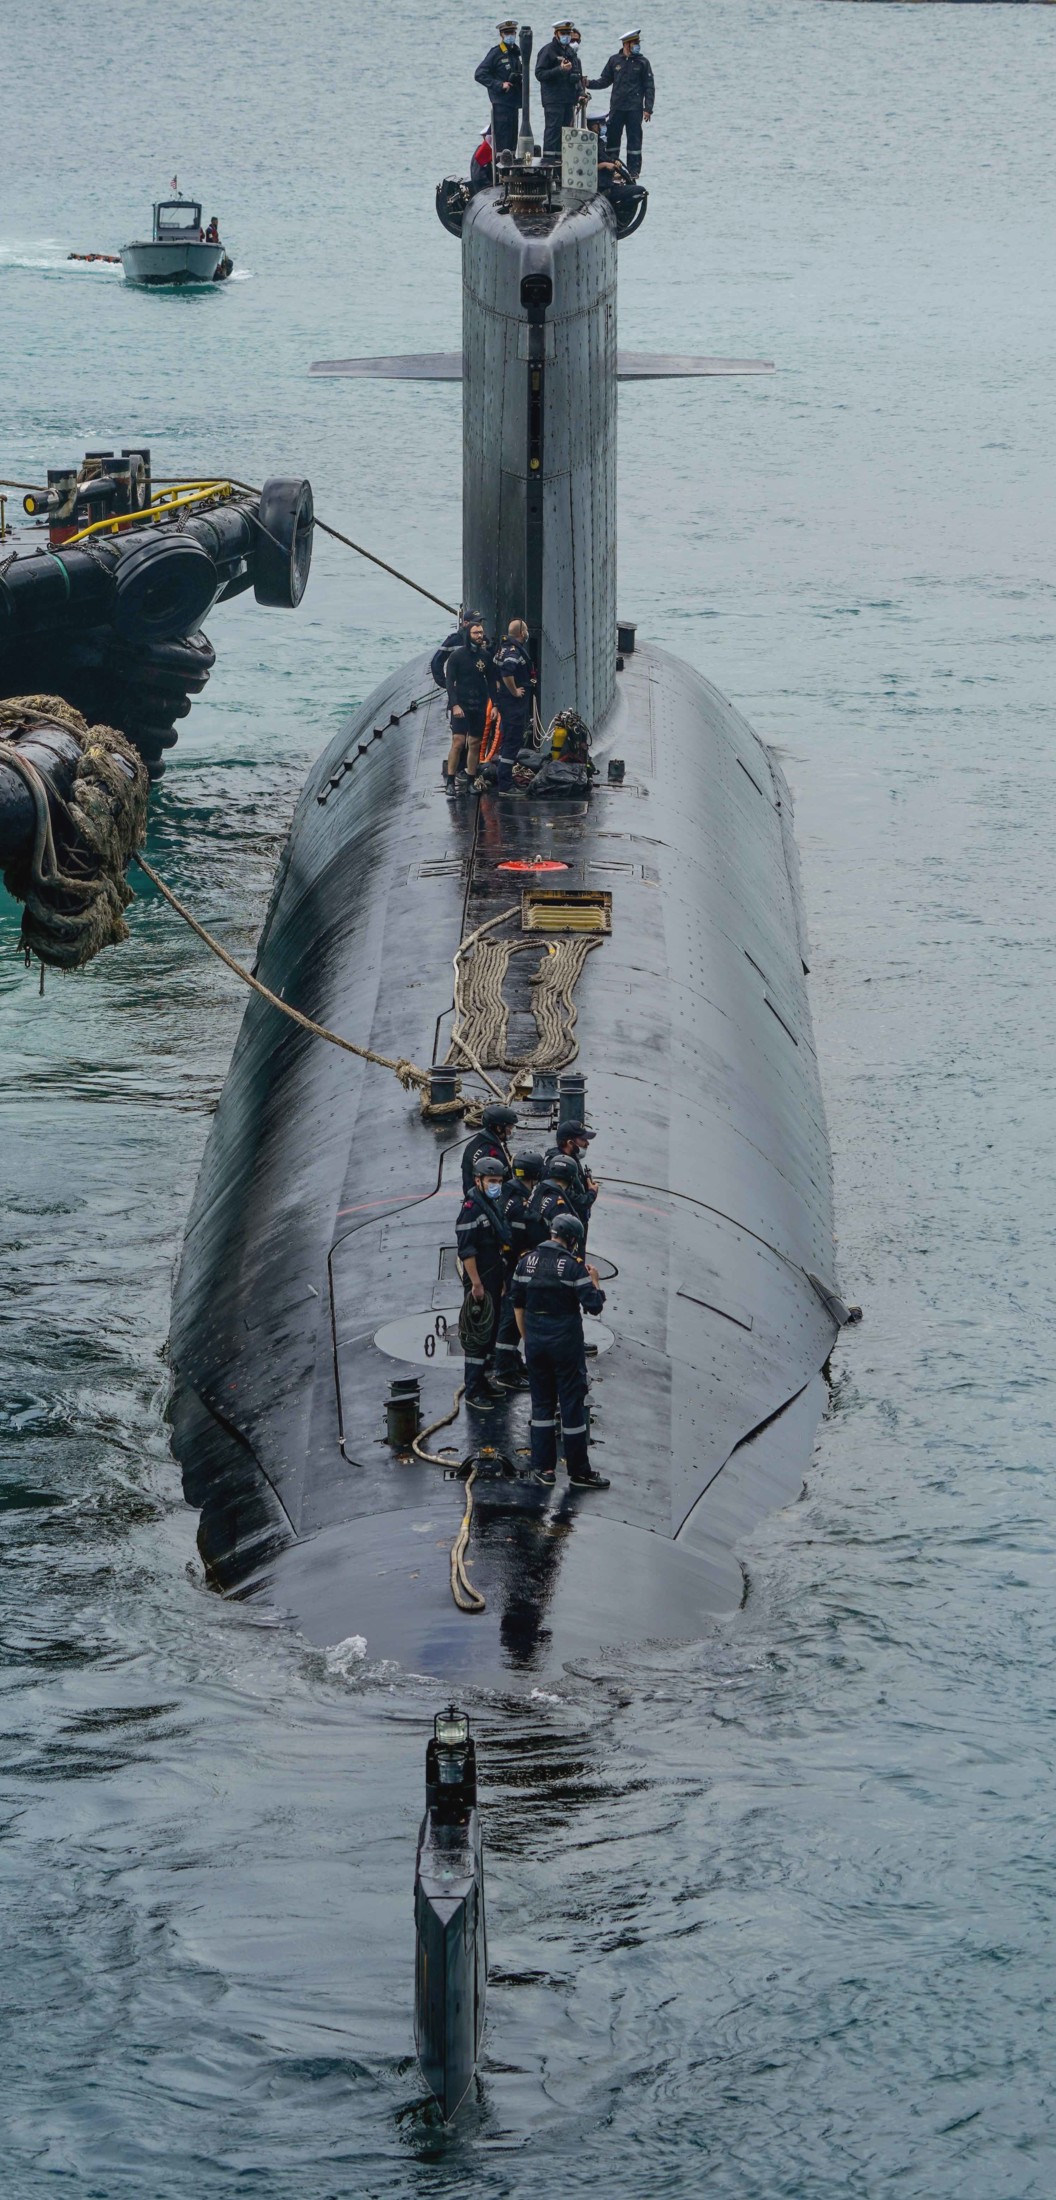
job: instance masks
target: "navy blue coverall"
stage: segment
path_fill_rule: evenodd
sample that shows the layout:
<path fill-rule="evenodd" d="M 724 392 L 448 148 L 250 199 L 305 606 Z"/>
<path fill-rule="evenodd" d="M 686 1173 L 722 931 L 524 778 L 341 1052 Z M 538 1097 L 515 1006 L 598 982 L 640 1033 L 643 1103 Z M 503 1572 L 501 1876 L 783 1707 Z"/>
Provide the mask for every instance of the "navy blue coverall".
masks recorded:
<path fill-rule="evenodd" d="M 456 1223 L 456 1238 L 459 1257 L 464 1261 L 469 1256 L 475 1260 L 480 1280 L 492 1303 L 492 1320 L 489 1338 L 479 1353 L 465 1355 L 465 1386 L 467 1398 L 480 1395 L 485 1388 L 484 1377 L 493 1355 L 506 1275 L 508 1240 L 499 1204 L 474 1186 L 463 1202 Z"/>
<path fill-rule="evenodd" d="M 502 41 L 493 46 L 475 71 L 475 81 L 483 85 L 488 92 L 492 110 L 492 143 L 496 154 L 506 150 L 515 152 L 518 133 L 522 88 L 521 60 L 518 46 Z"/>
<path fill-rule="evenodd" d="M 606 140 L 609 151 L 619 156 L 624 129 L 627 137 L 627 168 L 636 179 L 641 172 L 643 135 L 642 120 L 644 111 L 653 114 L 655 87 L 652 68 L 642 53 L 625 54 L 622 48 L 609 58 L 599 78 L 590 80 L 591 89 L 611 88 Z"/>
<path fill-rule="evenodd" d="M 481 1128 L 471 1137 L 463 1152 L 461 1165 L 463 1189 L 467 1196 L 473 1187 L 476 1163 L 482 1157 L 498 1159 L 502 1162 L 507 1176 L 512 1175 L 512 1162 L 508 1149 L 495 1132 Z"/>
<path fill-rule="evenodd" d="M 502 729 L 497 761 L 497 781 L 499 789 L 505 791 L 512 787 L 512 765 L 527 742 L 532 710 L 532 662 L 528 648 L 509 639 L 497 650 L 494 661 L 496 676 L 496 697 Z M 525 692 L 517 696 L 505 684 L 509 678 Z"/>
<path fill-rule="evenodd" d="M 583 1225 L 585 1241 L 589 1226 L 592 1210 L 599 1194 L 587 1184 L 582 1155 L 566 1156 L 574 1161 L 577 1173 L 575 1181 L 567 1183 L 563 1188 L 566 1203 Z M 554 1148 L 546 1154 L 546 1167 L 560 1155 L 562 1149 Z"/>
<path fill-rule="evenodd" d="M 536 63 L 535 74 L 540 84 L 545 122 L 543 145 L 543 153 L 561 153 L 561 128 L 570 126 L 574 118 L 577 101 L 584 89 L 584 79 L 579 59 L 572 47 L 555 38 L 540 50 Z M 567 70 L 561 66 L 564 62 L 571 64 Z"/>
<path fill-rule="evenodd" d="M 582 1260 L 555 1241 L 551 1240 L 523 1255 L 517 1266 L 512 1287 L 513 1305 L 524 1313 L 525 1360 L 531 1389 L 531 1459 L 533 1471 L 550 1476 L 556 1468 L 556 1413 L 560 1409 L 565 1464 L 570 1474 L 589 1468 L 587 1398 L 582 1321 L 583 1313 L 600 1314 L 606 1295 L 593 1282 Z"/>
<path fill-rule="evenodd" d="M 530 1194 L 528 1184 L 514 1175 L 503 1184 L 499 1205 L 502 1211 L 510 1247 L 508 1255 L 504 1294 L 497 1335 L 495 1352 L 496 1374 L 501 1379 L 516 1375 L 522 1364 L 520 1356 L 520 1339 L 511 1293 L 513 1277 L 522 1253 L 544 1242 L 549 1235 L 549 1223 L 529 1216 Z"/>

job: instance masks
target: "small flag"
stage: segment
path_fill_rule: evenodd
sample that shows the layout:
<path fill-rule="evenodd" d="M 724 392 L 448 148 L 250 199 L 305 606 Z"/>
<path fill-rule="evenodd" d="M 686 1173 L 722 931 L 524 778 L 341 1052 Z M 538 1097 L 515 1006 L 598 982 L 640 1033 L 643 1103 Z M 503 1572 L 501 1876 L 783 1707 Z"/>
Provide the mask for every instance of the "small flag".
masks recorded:
<path fill-rule="evenodd" d="M 170 189 L 175 193 L 178 189 L 178 177 L 174 175 L 173 179 L 171 180 Z"/>

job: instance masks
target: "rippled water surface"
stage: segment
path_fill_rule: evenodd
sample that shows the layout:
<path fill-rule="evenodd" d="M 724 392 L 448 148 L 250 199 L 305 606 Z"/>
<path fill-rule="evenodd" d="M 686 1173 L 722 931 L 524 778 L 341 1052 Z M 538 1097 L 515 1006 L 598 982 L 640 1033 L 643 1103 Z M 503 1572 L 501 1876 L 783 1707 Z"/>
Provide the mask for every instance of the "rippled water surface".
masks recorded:
<path fill-rule="evenodd" d="M 323 1658 L 204 1590 L 164 1428 L 167 1303 L 182 1224 L 242 1005 L 226 976 L 153 898 L 137 902 L 131 946 L 40 998 L 13 955 L 18 917 L 2 903 L 0 1457 L 5 2192 L 162 2200 L 413 2195 L 715 2195 L 717 2200 L 1021 2200 L 1053 2190 L 1053 1564 L 1052 1303 L 1054 660 L 1052 10 L 850 5 L 834 0 L 657 0 L 643 29 L 658 79 L 647 228 L 621 255 L 623 342 L 776 358 L 774 380 L 626 388 L 621 397 L 621 610 L 710 673 L 781 750 L 794 787 L 813 945 L 813 999 L 835 1151 L 843 1278 L 867 1319 L 836 1351 L 834 1395 L 802 1503 L 772 1520 L 749 1551 L 746 1608 L 693 1649 L 639 1653 L 511 1710 L 481 1703 L 494 1972 L 480 2099 L 451 2136 L 426 2111 L 410 2047 L 411 1876 L 430 1688 L 338 1649 Z M 309 472 L 320 510 L 447 597 L 458 596 L 458 390 L 308 381 L 313 356 L 458 345 L 458 254 L 430 209 L 435 175 L 464 165 L 481 106 L 470 76 L 490 23 L 403 0 L 375 17 L 334 1 L 220 0 L 205 16 L 119 0 L 8 0 L 0 252 L 1 472 L 22 480 L 96 442 L 150 440 L 158 471 Z M 151 855 L 231 944 L 250 950 L 303 770 L 350 703 L 433 636 L 428 606 L 324 541 L 302 612 L 286 619 L 243 600 L 210 620 L 220 662 L 152 808 Z M 64 258 L 136 235 L 172 173 L 219 209 L 243 280 L 213 294 L 152 296 Z M 595 68 L 622 23 L 583 24 Z"/>

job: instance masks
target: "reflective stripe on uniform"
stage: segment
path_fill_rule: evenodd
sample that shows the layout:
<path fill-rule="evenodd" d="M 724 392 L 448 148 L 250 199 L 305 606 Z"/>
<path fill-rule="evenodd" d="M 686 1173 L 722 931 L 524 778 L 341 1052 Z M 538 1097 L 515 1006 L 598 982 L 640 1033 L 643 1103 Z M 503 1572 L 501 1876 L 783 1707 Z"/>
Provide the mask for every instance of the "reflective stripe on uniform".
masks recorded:
<path fill-rule="evenodd" d="M 552 1418 L 547 1420 L 538 1420 L 533 1418 L 530 1423 L 530 1428 L 543 1429 L 554 1429 L 556 1426 L 556 1418 Z"/>

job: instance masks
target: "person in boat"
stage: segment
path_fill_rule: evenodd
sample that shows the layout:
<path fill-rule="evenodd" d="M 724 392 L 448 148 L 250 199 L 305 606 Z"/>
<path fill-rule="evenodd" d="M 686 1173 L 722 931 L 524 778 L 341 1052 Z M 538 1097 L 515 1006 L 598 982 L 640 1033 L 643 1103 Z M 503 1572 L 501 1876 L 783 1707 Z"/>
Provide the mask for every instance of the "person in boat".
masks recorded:
<path fill-rule="evenodd" d="M 506 639 L 496 653 L 494 662 L 497 679 L 496 700 L 501 720 L 501 739 L 496 761 L 498 789 L 508 792 L 513 785 L 512 769 L 518 755 L 527 742 L 532 715 L 535 672 L 529 648 L 529 630 L 524 619 L 516 618 L 509 622 Z"/>
<path fill-rule="evenodd" d="M 572 1161 L 575 1174 L 567 1179 L 564 1186 L 566 1201 L 583 1225 L 585 1240 L 589 1229 L 590 1216 L 598 1195 L 599 1187 L 586 1165 L 587 1148 L 596 1134 L 579 1121 L 564 1119 L 558 1123 L 555 1135 L 555 1145 L 546 1155 L 546 1173 L 551 1174 L 555 1162 L 560 1158 Z"/>
<path fill-rule="evenodd" d="M 475 1306 L 482 1308 L 486 1299 L 491 1304 L 487 1331 L 473 1339 L 473 1347 L 465 1352 L 465 1404 L 474 1410 L 491 1410 L 498 1392 L 489 1385 L 510 1247 L 500 1201 L 505 1168 L 501 1160 L 482 1153 L 475 1162 L 473 1185 L 464 1198 L 456 1221 L 456 1241 L 467 1291 Z"/>
<path fill-rule="evenodd" d="M 475 71 L 475 81 L 486 88 L 491 103 L 492 117 L 490 137 L 495 153 L 515 151 L 518 133 L 522 88 L 521 58 L 517 40 L 518 25 L 512 18 L 498 23 L 499 43 L 491 48 Z"/>
<path fill-rule="evenodd" d="M 560 1408 L 564 1457 L 571 1487 L 604 1491 L 610 1482 L 591 1467 L 589 1456 L 583 1313 L 600 1314 L 605 1303 L 596 1268 L 583 1262 L 583 1227 L 573 1214 L 556 1214 L 548 1241 L 522 1255 L 514 1274 L 512 1297 L 517 1326 L 524 1341 L 526 1367 L 531 1395 L 530 1441 L 533 1479 L 547 1486 L 556 1482 L 556 1415 Z"/>
<path fill-rule="evenodd" d="M 504 1103 L 489 1103 L 482 1111 L 481 1127 L 468 1142 L 463 1152 L 461 1168 L 463 1188 L 467 1194 L 473 1183 L 477 1161 L 483 1156 L 501 1162 L 503 1178 L 513 1174 L 513 1163 L 508 1144 L 509 1133 L 516 1127 L 517 1119 L 516 1110 Z"/>
<path fill-rule="evenodd" d="M 495 181 L 492 129 L 489 125 L 474 152 L 470 166 L 470 189 L 474 195 L 483 190 L 491 187 Z"/>
<path fill-rule="evenodd" d="M 450 650 L 445 664 L 445 683 L 448 696 L 451 738 L 446 777 L 447 791 L 453 792 L 457 774 L 464 770 L 469 783 L 476 777 L 490 691 L 491 671 L 483 621 L 474 617 L 465 640 Z"/>
<path fill-rule="evenodd" d="M 537 59 L 535 73 L 540 85 L 544 115 L 543 154 L 561 154 L 561 129 L 572 125 L 578 103 L 585 91 L 583 73 L 573 41 L 574 25 L 570 20 L 555 24 L 553 39 L 541 49 Z"/>
<path fill-rule="evenodd" d="M 210 219 L 204 235 L 204 242 L 212 244 L 220 244 L 218 217 L 214 215 Z"/>

